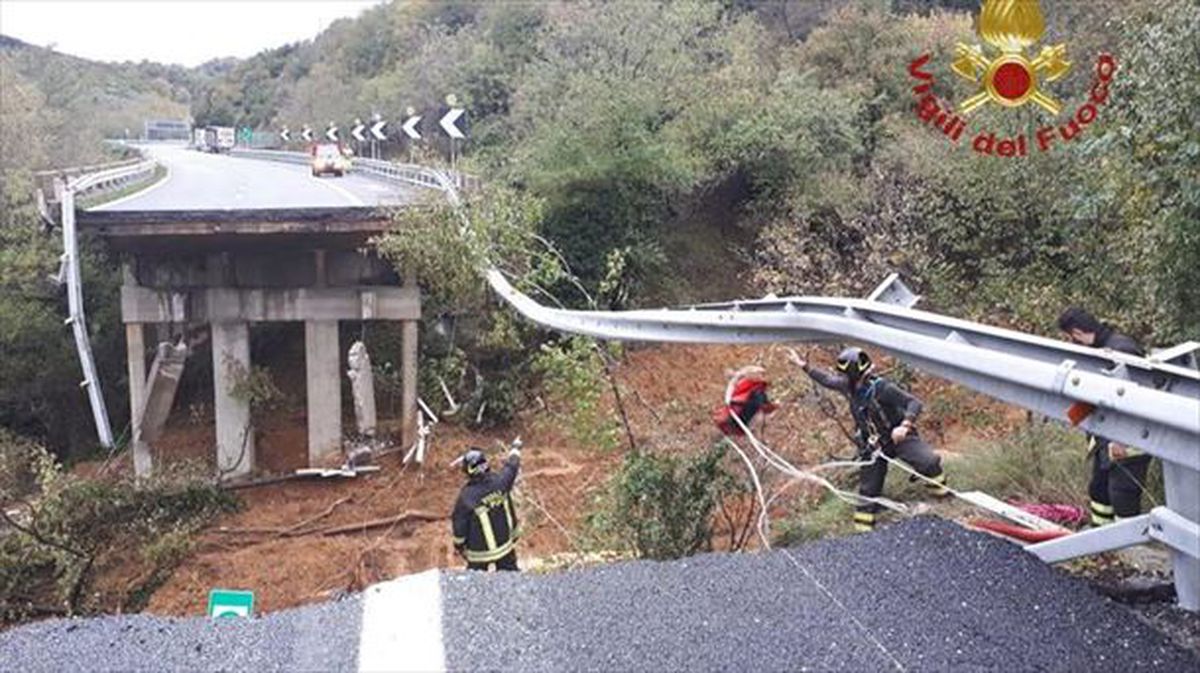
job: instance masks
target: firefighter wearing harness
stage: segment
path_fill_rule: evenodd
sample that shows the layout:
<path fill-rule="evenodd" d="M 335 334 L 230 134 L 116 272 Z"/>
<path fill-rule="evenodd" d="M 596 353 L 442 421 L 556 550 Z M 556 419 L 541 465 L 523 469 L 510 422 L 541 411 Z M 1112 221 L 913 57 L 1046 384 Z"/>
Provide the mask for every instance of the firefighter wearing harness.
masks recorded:
<path fill-rule="evenodd" d="M 1091 523 L 1097 527 L 1111 522 L 1115 519 L 1137 516 L 1141 509 L 1141 495 L 1151 459 L 1150 455 L 1094 435 L 1089 435 L 1089 455 L 1092 459 L 1092 471 L 1089 488 Z M 1082 308 L 1070 307 L 1062 313 L 1058 321 L 1059 328 L 1072 342 L 1096 348 L 1106 348 L 1138 356 L 1145 356 L 1143 349 L 1131 338 L 1102 323 Z"/>
<path fill-rule="evenodd" d="M 511 492 L 519 470 L 521 443 L 518 438 L 513 443 L 504 467 L 497 473 L 491 472 L 486 456 L 480 448 L 472 447 L 462 456 L 461 463 L 468 480 L 461 490 L 453 510 L 452 519 L 453 544 L 457 553 L 465 559 L 469 570 L 518 570 L 515 545 L 519 535 L 519 525 L 511 496 Z"/>
<path fill-rule="evenodd" d="M 939 498 L 949 495 L 940 456 L 920 438 L 914 424 L 922 409 L 922 402 L 885 378 L 870 373 L 873 367 L 870 356 L 861 348 L 851 347 L 842 351 L 837 358 L 837 372 L 813 367 L 796 353 L 791 353 L 792 361 L 799 366 L 819 385 L 836 391 L 847 397 L 856 427 L 856 439 L 860 459 L 869 460 L 877 449 L 889 457 L 902 460 L 931 481 L 924 482 L 930 494 Z M 859 495 L 872 498 L 881 496 L 888 468 L 888 462 L 876 457 L 871 464 L 860 469 Z M 874 528 L 881 506 L 874 503 L 863 503 L 857 507 L 854 516 L 855 530 L 868 531 Z"/>

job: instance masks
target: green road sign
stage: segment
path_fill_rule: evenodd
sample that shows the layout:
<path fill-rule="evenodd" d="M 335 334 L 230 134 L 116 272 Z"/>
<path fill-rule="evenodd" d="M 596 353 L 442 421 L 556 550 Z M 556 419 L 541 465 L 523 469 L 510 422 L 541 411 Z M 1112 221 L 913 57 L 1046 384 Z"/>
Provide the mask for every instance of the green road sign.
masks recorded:
<path fill-rule="evenodd" d="M 254 599 L 253 592 L 245 591 L 218 589 L 210 590 L 208 605 L 208 616 L 212 618 L 237 617 L 248 617 L 252 615 Z"/>
<path fill-rule="evenodd" d="M 253 136 L 253 130 L 249 127 L 242 127 L 239 134 L 241 139 L 243 143 L 248 143 L 252 140 Z"/>

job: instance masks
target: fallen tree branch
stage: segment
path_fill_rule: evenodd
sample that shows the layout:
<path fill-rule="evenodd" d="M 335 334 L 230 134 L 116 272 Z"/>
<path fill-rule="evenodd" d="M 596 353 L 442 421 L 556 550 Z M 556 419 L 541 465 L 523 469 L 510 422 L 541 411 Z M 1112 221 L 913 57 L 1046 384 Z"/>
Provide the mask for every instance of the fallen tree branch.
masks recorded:
<path fill-rule="evenodd" d="M 310 531 L 306 534 L 314 534 L 318 533 L 324 536 L 361 532 L 379 527 L 391 525 L 411 520 L 416 521 L 437 521 L 446 520 L 446 516 L 420 511 L 408 511 L 398 515 L 352 524 L 338 526 Z"/>
<path fill-rule="evenodd" d="M 62 607 L 33 604 L 24 604 L 5 602 L 0 604 L 0 614 L 23 613 L 34 616 L 66 616 L 68 613 L 66 609 Z"/>
<path fill-rule="evenodd" d="M 295 480 L 300 478 L 300 475 L 291 474 L 286 475 L 267 477 L 255 480 L 239 481 L 218 484 L 218 487 L 223 490 L 236 490 L 247 489 Z"/>
<path fill-rule="evenodd" d="M 277 535 L 281 534 L 287 529 L 275 527 L 247 527 L 243 528 L 235 527 L 221 527 L 212 532 L 219 534 L 273 534 Z"/>
<path fill-rule="evenodd" d="M 222 527 L 212 531 L 219 534 L 274 535 L 278 537 L 295 537 L 324 531 L 319 529 L 302 530 L 307 526 L 331 514 L 340 505 L 352 500 L 352 496 L 346 496 L 334 502 L 320 513 L 287 527 Z"/>
<path fill-rule="evenodd" d="M 302 531 L 305 527 L 331 514 L 339 506 L 347 502 L 352 500 L 351 495 L 340 499 L 334 502 L 327 508 L 320 513 L 283 530 L 279 535 L 282 537 L 291 537 L 303 535 L 313 531 Z"/>

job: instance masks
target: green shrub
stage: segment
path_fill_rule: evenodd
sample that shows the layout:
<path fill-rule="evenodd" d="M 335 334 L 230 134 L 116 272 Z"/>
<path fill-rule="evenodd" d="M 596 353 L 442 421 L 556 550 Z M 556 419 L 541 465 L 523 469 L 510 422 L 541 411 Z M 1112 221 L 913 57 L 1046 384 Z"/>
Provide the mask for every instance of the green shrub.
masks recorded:
<path fill-rule="evenodd" d="M 604 366 L 595 341 L 588 337 L 575 336 L 553 343 L 542 344 L 540 351 L 533 361 L 531 370 L 540 377 L 547 404 L 554 417 L 566 419 L 570 435 L 581 445 L 602 449 L 614 449 L 618 441 L 618 425 L 616 419 L 601 406 L 602 397 L 607 389 Z"/>
<path fill-rule="evenodd" d="M 822 499 L 813 509 L 795 514 L 783 519 L 774 525 L 774 535 L 773 544 L 787 546 L 829 537 L 838 537 L 850 534 L 853 530 L 852 523 L 852 514 L 854 506 L 836 497 L 828 496 Z"/>
<path fill-rule="evenodd" d="M 15 621 L 40 613 L 59 611 L 69 614 L 85 614 L 101 607 L 91 602 L 91 587 L 96 570 L 108 563 L 128 558 L 131 551 L 148 563 L 150 570 L 144 581 L 131 588 L 125 604 L 140 607 L 152 591 L 186 555 L 189 536 L 219 514 L 237 507 L 235 498 L 200 477 L 199 468 L 177 467 L 175 472 L 144 480 L 123 477 L 110 479 L 86 479 L 64 472 L 43 448 L 23 448 L 19 449 L 28 462 L 24 469 L 36 474 L 36 491 L 0 490 L 0 502 L 11 508 L 2 514 L 5 528 L 0 539 L 0 621 Z"/>
<path fill-rule="evenodd" d="M 639 557 L 659 560 L 685 557 L 713 549 L 713 515 L 724 498 L 742 490 L 726 463 L 727 449 L 725 443 L 717 443 L 701 454 L 669 455 L 642 450 L 629 453 L 618 473 L 612 477 L 608 489 L 588 517 L 593 534 L 601 544 L 632 549 Z"/>
<path fill-rule="evenodd" d="M 1086 502 L 1086 488 L 1090 470 L 1084 433 L 1053 423 L 1035 423 L 1021 428 L 1010 436 L 966 449 L 964 457 L 947 465 L 947 470 L 955 488 L 959 490 L 981 490 L 1003 499 L 1009 498 L 1045 502 Z"/>

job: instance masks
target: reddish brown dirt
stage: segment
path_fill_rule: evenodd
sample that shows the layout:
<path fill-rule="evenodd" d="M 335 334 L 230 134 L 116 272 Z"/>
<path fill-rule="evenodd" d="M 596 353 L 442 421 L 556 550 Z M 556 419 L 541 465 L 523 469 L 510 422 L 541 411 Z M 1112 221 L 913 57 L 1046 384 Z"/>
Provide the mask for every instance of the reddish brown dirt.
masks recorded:
<path fill-rule="evenodd" d="M 572 540 L 583 528 L 583 519 L 597 491 L 618 466 L 627 441 L 623 432 L 616 452 L 577 445 L 548 411 L 531 410 L 505 431 L 473 432 L 444 423 L 435 427 L 429 459 L 423 468 L 402 468 L 399 453 L 382 457 L 380 472 L 355 478 L 293 481 L 241 490 L 244 509 L 217 522 L 201 536 L 194 553 L 152 597 L 148 609 L 157 613 L 182 615 L 202 613 L 208 590 L 214 587 L 253 589 L 260 609 L 270 611 L 315 601 L 399 575 L 434 567 L 457 567 L 460 563 L 451 550 L 448 520 L 402 523 L 355 533 L 326 536 L 318 533 L 284 536 L 277 531 L 303 531 L 382 518 L 410 511 L 447 515 L 463 479 L 448 463 L 467 445 L 486 446 L 499 456 L 501 445 L 520 434 L 527 444 L 518 495 L 526 535 L 519 550 L 523 560 L 576 550 Z M 852 453 L 834 418 L 849 425 L 844 403 L 830 395 L 832 416 L 822 413 L 805 393 L 812 384 L 788 362 L 783 347 L 657 346 L 628 349 L 615 371 L 636 442 L 662 450 L 695 451 L 718 438 L 709 413 L 721 400 L 728 371 L 746 364 L 764 365 L 773 382 L 771 393 L 782 408 L 770 417 L 760 436 L 798 466 Z M 963 442 L 1009 431 L 1024 413 L 920 375 L 913 386 L 931 410 L 921 424 L 938 448 L 960 452 Z M 285 472 L 305 464 L 304 413 L 282 412 L 269 419 L 259 437 L 258 465 L 268 471 Z M 174 424 L 163 450 L 164 457 L 211 460 L 212 421 Z M 775 511 L 786 509 L 813 490 L 793 488 Z M 728 525 L 718 523 L 718 545 L 727 546 Z M 812 359 L 828 365 L 830 353 L 814 350 Z"/>

